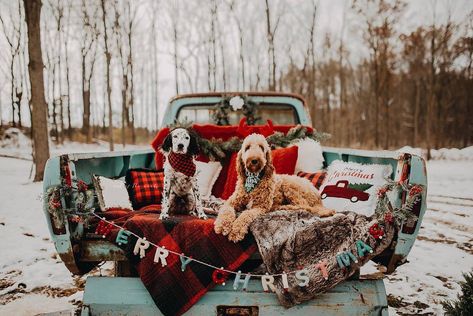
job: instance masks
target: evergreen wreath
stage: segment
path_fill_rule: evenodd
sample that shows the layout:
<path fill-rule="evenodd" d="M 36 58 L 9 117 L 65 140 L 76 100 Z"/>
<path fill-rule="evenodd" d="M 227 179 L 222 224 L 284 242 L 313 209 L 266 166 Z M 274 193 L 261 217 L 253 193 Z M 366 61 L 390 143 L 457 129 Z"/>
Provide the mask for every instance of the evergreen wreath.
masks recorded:
<path fill-rule="evenodd" d="M 67 215 L 69 220 L 76 223 L 81 222 L 85 223 L 87 227 L 88 218 L 90 214 L 94 209 L 95 194 L 93 190 L 88 188 L 88 185 L 82 180 L 75 181 L 75 185 L 68 184 L 63 180 L 61 185 L 48 188 L 46 193 L 47 195 L 48 212 L 50 213 L 56 227 L 59 227 L 64 220 L 64 215 Z"/>
<path fill-rule="evenodd" d="M 256 117 L 256 110 L 258 103 L 254 101 L 246 95 L 239 96 L 223 96 L 220 102 L 215 105 L 213 110 L 212 117 L 213 121 L 218 125 L 230 125 L 229 116 L 230 111 L 236 111 L 241 109 L 242 113 L 247 119 L 247 123 L 250 125 L 254 125 L 260 121 L 261 117 Z"/>
<path fill-rule="evenodd" d="M 403 181 L 398 182 L 390 180 L 389 182 L 378 190 L 378 199 L 375 214 L 380 224 L 388 224 L 395 223 L 399 229 L 403 223 L 410 220 L 417 220 L 417 216 L 412 213 L 412 210 L 421 197 L 421 195 L 424 190 L 423 186 L 417 184 L 413 185 L 410 185 Z M 405 192 L 407 193 L 405 202 L 399 207 L 393 207 L 387 195 L 387 191 L 395 191 L 400 192 Z"/>

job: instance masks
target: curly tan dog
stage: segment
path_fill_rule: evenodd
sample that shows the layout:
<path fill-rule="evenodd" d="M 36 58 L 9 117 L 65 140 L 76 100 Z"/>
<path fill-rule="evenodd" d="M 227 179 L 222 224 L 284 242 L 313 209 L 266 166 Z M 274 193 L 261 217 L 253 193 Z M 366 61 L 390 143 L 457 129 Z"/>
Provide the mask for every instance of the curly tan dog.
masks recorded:
<path fill-rule="evenodd" d="M 264 136 L 259 134 L 252 134 L 245 138 L 237 157 L 237 168 L 238 178 L 235 191 L 225 204 L 219 213 L 214 225 L 214 229 L 217 234 L 228 235 L 229 240 L 236 242 L 242 240 L 248 232 L 249 226 L 255 218 L 265 213 L 277 210 L 305 210 L 321 217 L 332 216 L 336 211 L 323 208 L 321 199 L 317 190 L 307 179 L 289 175 L 279 175 L 275 174 L 272 162 L 271 150 Z M 243 211 L 237 219 L 235 211 Z"/>

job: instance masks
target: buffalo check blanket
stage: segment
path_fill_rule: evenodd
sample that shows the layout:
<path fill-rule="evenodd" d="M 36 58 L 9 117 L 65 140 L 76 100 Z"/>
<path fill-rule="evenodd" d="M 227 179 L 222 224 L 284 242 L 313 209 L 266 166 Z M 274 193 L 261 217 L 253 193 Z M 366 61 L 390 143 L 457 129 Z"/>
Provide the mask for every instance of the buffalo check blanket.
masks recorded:
<path fill-rule="evenodd" d="M 159 214 L 142 214 L 134 215 L 126 220 L 123 225 L 124 228 L 158 245 L 213 265 L 231 270 L 236 270 L 257 250 L 257 246 L 251 234 L 240 243 L 229 242 L 225 236 L 215 234 L 213 228 L 214 219 L 202 220 L 188 215 L 174 216 L 164 221 L 159 220 Z M 190 262 L 183 273 L 181 269 L 181 262 L 179 256 L 170 253 L 167 258 L 167 266 L 162 267 L 160 263 L 153 263 L 156 248 L 151 245 L 146 252 L 146 256 L 142 259 L 133 253 L 136 238 L 131 235 L 125 249 L 130 260 L 135 266 L 142 281 L 154 300 L 157 306 L 164 315 L 181 315 L 189 309 L 210 289 L 216 285 L 212 280 L 213 269 L 196 262 Z M 116 232 L 109 235 L 111 239 L 116 236 Z"/>

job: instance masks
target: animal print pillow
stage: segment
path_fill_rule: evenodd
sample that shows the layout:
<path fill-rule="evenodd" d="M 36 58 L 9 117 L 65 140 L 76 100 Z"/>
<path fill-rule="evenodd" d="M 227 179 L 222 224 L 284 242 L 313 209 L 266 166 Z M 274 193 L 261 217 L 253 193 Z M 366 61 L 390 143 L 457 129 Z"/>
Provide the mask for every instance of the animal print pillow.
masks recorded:
<path fill-rule="evenodd" d="M 363 164 L 351 162 L 345 162 L 337 160 L 331 163 L 328 168 L 326 179 L 319 190 L 324 206 L 328 208 L 332 208 L 338 211 L 353 211 L 368 216 L 373 215 L 377 204 L 377 190 L 386 183 L 386 179 L 391 175 L 392 169 L 390 165 L 372 164 Z"/>
<path fill-rule="evenodd" d="M 164 172 L 148 169 L 128 169 L 126 176 L 126 180 L 129 196 L 134 209 L 137 210 L 145 206 L 153 204 L 154 205 L 161 203 L 164 184 Z"/>

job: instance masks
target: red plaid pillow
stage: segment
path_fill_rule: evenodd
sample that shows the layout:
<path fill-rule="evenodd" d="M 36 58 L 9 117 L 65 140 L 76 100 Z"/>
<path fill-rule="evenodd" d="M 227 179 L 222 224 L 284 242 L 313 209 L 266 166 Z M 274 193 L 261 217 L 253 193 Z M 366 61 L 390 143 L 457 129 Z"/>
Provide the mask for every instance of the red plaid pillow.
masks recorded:
<path fill-rule="evenodd" d="M 306 173 L 301 171 L 297 173 L 297 176 L 308 179 L 318 190 L 321 186 L 326 177 L 327 173 L 326 171 L 318 171 L 314 173 Z"/>
<path fill-rule="evenodd" d="M 132 205 L 135 210 L 137 210 L 145 206 L 152 204 L 160 204 L 162 199 L 162 195 L 164 183 L 164 171 L 159 171 L 147 169 L 128 169 L 126 176 L 126 183 Z"/>

